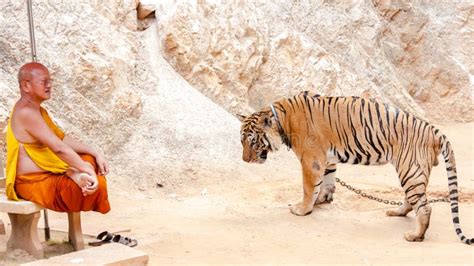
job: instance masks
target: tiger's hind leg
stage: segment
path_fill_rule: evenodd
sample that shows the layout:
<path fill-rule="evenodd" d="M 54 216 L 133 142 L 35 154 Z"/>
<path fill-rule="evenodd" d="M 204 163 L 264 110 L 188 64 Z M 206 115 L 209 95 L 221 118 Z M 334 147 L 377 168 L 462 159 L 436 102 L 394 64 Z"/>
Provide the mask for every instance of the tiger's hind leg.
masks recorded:
<path fill-rule="evenodd" d="M 429 226 L 431 211 L 431 207 L 428 202 L 425 193 L 414 205 L 414 209 L 416 210 L 416 227 L 414 232 L 405 232 L 405 239 L 408 241 L 423 241 L 425 233 Z"/>
<path fill-rule="evenodd" d="M 406 200 L 411 207 L 416 213 L 416 224 L 415 231 L 405 233 L 405 239 L 408 241 L 423 241 L 425 233 L 429 226 L 431 211 L 431 207 L 427 200 L 426 193 L 426 189 L 428 182 L 428 176 L 424 170 L 414 168 L 410 168 L 409 170 L 404 172 L 403 174 L 399 172 L 401 183 L 406 195 Z M 405 207 L 406 208 L 400 211 L 408 212 L 409 207 Z"/>
<path fill-rule="evenodd" d="M 386 215 L 389 216 L 406 216 L 409 212 L 413 210 L 412 206 L 411 205 L 405 197 L 405 200 L 403 204 L 397 209 L 391 209 L 386 211 Z"/>
<path fill-rule="evenodd" d="M 320 188 L 320 191 L 317 198 L 315 202 L 315 205 L 327 202 L 329 203 L 333 201 L 333 193 L 335 193 L 335 180 L 336 164 L 329 164 L 326 168 L 323 178 L 323 182 Z"/>

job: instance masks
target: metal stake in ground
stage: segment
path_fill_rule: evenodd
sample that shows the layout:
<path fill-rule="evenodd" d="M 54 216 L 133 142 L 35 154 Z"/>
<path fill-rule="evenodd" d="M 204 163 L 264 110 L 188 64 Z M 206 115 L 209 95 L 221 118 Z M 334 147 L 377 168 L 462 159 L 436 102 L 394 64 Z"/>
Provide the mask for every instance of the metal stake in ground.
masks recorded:
<path fill-rule="evenodd" d="M 35 38 L 34 33 L 33 12 L 32 11 L 32 0 L 27 0 L 27 6 L 29 25 L 30 41 L 31 47 L 32 61 L 35 62 L 37 61 L 36 50 Z M 47 242 L 50 238 L 50 231 L 48 218 L 48 214 L 46 209 L 44 209 L 44 213 L 45 239 Z"/>

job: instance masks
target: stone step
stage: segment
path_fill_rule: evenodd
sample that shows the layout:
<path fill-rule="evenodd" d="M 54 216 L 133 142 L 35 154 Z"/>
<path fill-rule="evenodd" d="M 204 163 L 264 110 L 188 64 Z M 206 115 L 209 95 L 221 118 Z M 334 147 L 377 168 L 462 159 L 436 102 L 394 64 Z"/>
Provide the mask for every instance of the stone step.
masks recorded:
<path fill-rule="evenodd" d="M 148 262 L 148 254 L 135 248 L 131 248 L 122 244 L 116 243 L 107 243 L 109 244 L 104 244 L 98 247 L 93 247 L 78 251 L 58 256 L 52 257 L 48 259 L 44 259 L 22 264 L 21 265 L 29 266 L 48 265 L 69 265 L 73 264 L 88 265 L 146 265 Z"/>

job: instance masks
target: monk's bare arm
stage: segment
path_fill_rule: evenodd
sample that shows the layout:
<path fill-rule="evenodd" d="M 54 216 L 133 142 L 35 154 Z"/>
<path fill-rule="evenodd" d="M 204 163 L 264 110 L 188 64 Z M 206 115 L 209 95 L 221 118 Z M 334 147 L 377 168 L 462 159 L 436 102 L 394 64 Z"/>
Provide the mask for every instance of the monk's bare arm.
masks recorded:
<path fill-rule="evenodd" d="M 90 174 L 91 175 L 96 175 L 91 170 L 89 165 L 81 159 L 79 155 L 71 148 L 54 134 L 43 119 L 39 111 L 32 108 L 22 108 L 18 113 L 18 120 L 27 133 L 35 139 L 48 147 L 60 158 L 74 168 L 81 172 Z"/>
<path fill-rule="evenodd" d="M 98 155 L 98 152 L 91 148 L 85 144 L 74 138 L 66 135 L 63 140 L 64 143 L 66 144 L 76 152 L 79 153 L 89 154 L 95 157 Z"/>
<path fill-rule="evenodd" d="M 63 140 L 64 144 L 65 143 L 71 148 L 78 153 L 82 153 L 89 154 L 95 157 L 99 172 L 100 175 L 104 175 L 108 174 L 109 170 L 109 166 L 103 155 L 87 145 L 74 138 L 70 136 L 65 136 Z"/>

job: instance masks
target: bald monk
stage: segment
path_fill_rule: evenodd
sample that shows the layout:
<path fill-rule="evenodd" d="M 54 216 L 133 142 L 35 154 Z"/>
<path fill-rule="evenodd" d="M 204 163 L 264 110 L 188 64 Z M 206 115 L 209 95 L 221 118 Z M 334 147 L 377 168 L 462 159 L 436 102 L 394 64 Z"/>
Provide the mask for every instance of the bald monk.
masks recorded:
<path fill-rule="evenodd" d="M 64 134 L 54 123 L 46 111 L 41 105 L 44 101 L 51 98 L 51 81 L 49 71 L 44 65 L 34 62 L 23 65 L 19 70 L 18 77 L 21 97 L 14 106 L 8 123 L 6 137 L 7 144 L 6 193 L 9 199 L 16 200 L 20 198 L 37 203 L 46 208 L 61 212 L 95 211 L 105 213 L 110 210 L 105 177 L 109 170 L 109 166 L 102 154 L 73 138 Z"/>

